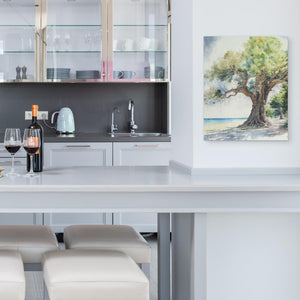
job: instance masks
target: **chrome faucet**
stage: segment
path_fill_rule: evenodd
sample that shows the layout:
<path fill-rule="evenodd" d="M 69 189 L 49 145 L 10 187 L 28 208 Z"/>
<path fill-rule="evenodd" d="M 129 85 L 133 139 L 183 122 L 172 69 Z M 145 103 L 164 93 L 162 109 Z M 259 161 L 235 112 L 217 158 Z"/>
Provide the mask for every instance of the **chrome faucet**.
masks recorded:
<path fill-rule="evenodd" d="M 115 125 L 115 115 L 116 111 L 118 114 L 120 111 L 118 107 L 114 107 L 112 111 L 111 122 L 111 135 L 113 136 L 115 132 L 119 131 L 118 130 L 118 127 L 116 123 Z"/>
<path fill-rule="evenodd" d="M 135 124 L 134 117 L 134 101 L 131 99 L 129 99 L 129 101 L 128 110 L 131 111 L 130 124 L 129 122 L 130 132 L 131 134 L 135 134 L 135 130 L 139 129 L 138 128 L 137 124 Z"/>

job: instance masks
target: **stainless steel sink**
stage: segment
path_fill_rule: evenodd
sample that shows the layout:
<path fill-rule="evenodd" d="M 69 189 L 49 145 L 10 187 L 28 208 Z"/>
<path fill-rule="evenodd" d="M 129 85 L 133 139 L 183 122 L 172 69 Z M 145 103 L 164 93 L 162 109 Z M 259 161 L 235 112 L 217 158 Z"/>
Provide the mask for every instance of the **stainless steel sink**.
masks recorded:
<path fill-rule="evenodd" d="M 164 135 L 166 134 L 158 133 L 137 133 L 133 134 L 129 133 L 113 133 L 115 134 L 110 133 L 108 134 L 112 137 L 133 137 L 131 138 L 138 137 L 159 137 Z"/>

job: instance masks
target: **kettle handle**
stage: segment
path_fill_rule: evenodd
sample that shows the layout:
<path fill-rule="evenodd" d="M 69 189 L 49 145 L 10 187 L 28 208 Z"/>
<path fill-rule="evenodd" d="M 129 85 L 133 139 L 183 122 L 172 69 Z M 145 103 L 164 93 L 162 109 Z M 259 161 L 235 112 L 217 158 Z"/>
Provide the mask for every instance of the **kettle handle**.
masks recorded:
<path fill-rule="evenodd" d="M 56 114 L 59 114 L 59 111 L 57 111 L 53 113 L 51 119 L 51 124 L 55 123 L 54 122 L 54 118 Z"/>

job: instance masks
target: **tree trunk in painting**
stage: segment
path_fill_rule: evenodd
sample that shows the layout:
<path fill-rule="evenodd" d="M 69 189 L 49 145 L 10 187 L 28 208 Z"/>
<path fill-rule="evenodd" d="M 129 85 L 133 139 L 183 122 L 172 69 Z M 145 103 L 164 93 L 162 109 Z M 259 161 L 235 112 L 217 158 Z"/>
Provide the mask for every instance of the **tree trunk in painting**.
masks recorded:
<path fill-rule="evenodd" d="M 269 122 L 266 117 L 266 111 L 265 109 L 266 101 L 263 96 L 262 98 L 259 94 L 256 99 L 252 99 L 252 109 L 250 114 L 247 120 L 241 125 L 238 127 L 265 127 L 269 125 Z"/>

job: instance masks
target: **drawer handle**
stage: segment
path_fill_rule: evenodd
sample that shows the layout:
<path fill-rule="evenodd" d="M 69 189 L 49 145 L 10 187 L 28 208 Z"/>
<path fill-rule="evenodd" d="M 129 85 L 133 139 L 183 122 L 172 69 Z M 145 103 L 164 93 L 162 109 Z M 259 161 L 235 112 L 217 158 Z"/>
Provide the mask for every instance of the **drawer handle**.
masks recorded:
<path fill-rule="evenodd" d="M 153 145 L 152 143 L 152 145 L 148 145 L 146 144 L 140 145 L 136 144 L 135 147 L 140 148 L 156 148 L 160 146 L 157 144 Z"/>
<path fill-rule="evenodd" d="M 65 147 L 70 148 L 89 148 L 92 146 L 90 145 L 68 145 Z"/>

